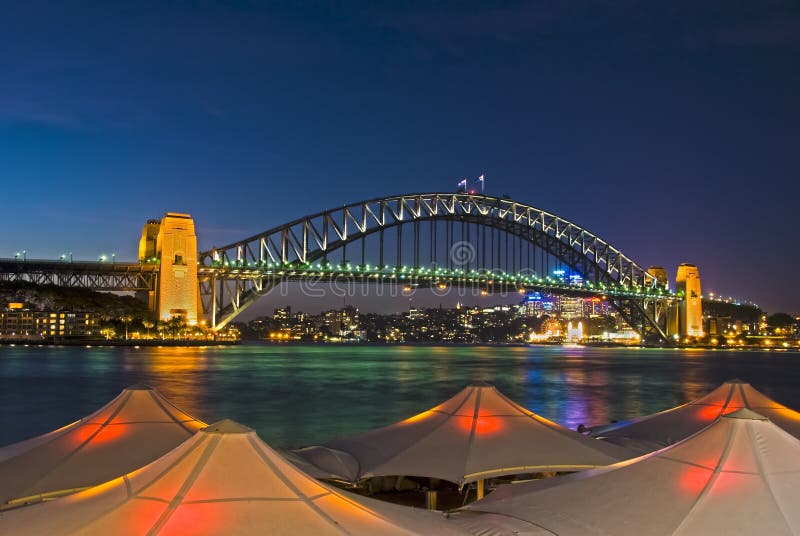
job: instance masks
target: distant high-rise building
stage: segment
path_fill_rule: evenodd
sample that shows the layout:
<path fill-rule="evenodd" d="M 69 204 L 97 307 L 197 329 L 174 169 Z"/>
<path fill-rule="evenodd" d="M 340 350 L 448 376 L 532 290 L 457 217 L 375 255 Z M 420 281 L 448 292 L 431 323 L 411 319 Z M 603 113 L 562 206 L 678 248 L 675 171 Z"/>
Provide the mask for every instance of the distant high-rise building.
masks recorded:
<path fill-rule="evenodd" d="M 537 292 L 535 292 L 526 296 L 521 304 L 522 314 L 528 318 L 539 317 L 543 312 L 543 300 L 541 294 Z"/>
<path fill-rule="evenodd" d="M 676 278 L 676 291 L 683 294 L 683 299 L 679 305 L 678 318 L 679 331 L 681 336 L 696 337 L 703 337 L 702 301 L 699 271 L 696 265 L 683 263 L 678 268 Z"/>
<path fill-rule="evenodd" d="M 583 315 L 583 301 L 581 298 L 573 297 L 561 297 L 560 302 L 560 312 L 562 317 L 568 320 L 579 318 Z"/>

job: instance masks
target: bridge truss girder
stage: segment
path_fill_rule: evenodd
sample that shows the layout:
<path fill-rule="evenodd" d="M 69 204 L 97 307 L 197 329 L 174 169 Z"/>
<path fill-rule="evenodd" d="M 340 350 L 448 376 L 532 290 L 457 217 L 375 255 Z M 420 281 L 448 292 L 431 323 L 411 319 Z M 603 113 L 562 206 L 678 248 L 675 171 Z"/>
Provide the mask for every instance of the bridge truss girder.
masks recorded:
<path fill-rule="evenodd" d="M 326 258 L 330 253 L 362 240 L 362 263 L 365 239 L 376 232 L 380 234 L 382 264 L 384 231 L 398 226 L 398 259 L 402 248 L 401 228 L 409 224 L 414 224 L 414 232 L 418 233 L 417 224 L 432 220 L 460 222 L 488 227 L 520 238 L 547 252 L 583 276 L 587 281 L 634 288 L 655 288 L 657 284 L 652 276 L 608 243 L 572 223 L 535 208 L 506 199 L 460 194 L 418 194 L 363 202 L 299 219 L 241 242 L 200 254 L 201 266 L 201 292 L 213 326 L 223 326 L 280 282 L 273 279 L 243 276 L 234 269 L 260 268 L 273 263 L 283 266 L 306 265 Z M 666 339 L 662 299 L 618 298 L 609 301 L 628 323 L 645 337 Z"/>
<path fill-rule="evenodd" d="M 150 291 L 155 289 L 158 274 L 156 266 L 127 263 L 101 263 L 83 262 L 69 263 L 54 261 L 25 260 L 0 260 L 0 282 L 24 282 L 40 285 L 53 285 L 62 287 L 83 288 L 101 291 Z"/>

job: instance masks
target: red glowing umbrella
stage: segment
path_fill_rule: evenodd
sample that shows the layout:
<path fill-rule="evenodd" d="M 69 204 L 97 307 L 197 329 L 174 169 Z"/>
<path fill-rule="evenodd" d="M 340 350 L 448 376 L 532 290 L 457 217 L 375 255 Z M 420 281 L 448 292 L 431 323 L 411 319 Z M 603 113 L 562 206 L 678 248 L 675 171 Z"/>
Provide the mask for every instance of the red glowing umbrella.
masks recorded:
<path fill-rule="evenodd" d="M 407 536 L 414 534 L 463 535 L 464 531 L 438 514 L 361 497 L 327 486 L 302 472 L 259 439 L 253 430 L 225 419 L 204 429 L 158 460 L 132 473 L 76 494 L 46 503 L 6 512 L 0 519 L 0 532 L 17 536 L 50 534 L 92 536 L 157 535 L 161 536 L 210 535 L 331 535 L 370 536 L 374 535 Z"/>
<path fill-rule="evenodd" d="M 336 450 L 337 456 L 327 457 L 336 462 L 334 466 L 324 468 L 333 476 L 342 475 L 342 452 L 351 455 L 353 459 L 346 466 L 359 468 L 356 480 L 378 476 L 396 475 L 439 478 L 460 484 L 498 476 L 536 472 L 575 471 L 611 464 L 631 456 L 626 450 L 576 433 L 531 412 L 508 399 L 491 385 L 474 385 L 467 387 L 450 399 L 429 410 L 394 424 L 364 433 L 331 441 L 325 447 Z M 326 463 L 317 446 L 310 461 L 318 465 Z M 294 451 L 301 457 L 308 451 Z"/>
<path fill-rule="evenodd" d="M 731 380 L 723 384 L 705 396 L 678 407 L 629 421 L 617 423 L 601 428 L 595 428 L 591 435 L 602 439 L 637 451 L 641 453 L 650 452 L 681 440 L 709 425 L 721 416 L 743 408 L 748 408 L 761 414 L 796 437 L 800 437 L 800 413 L 778 403 L 755 389 L 748 383 L 737 380 Z"/>
<path fill-rule="evenodd" d="M 452 517 L 456 522 L 483 536 L 514 534 L 587 535 L 613 534 L 617 536 L 685 536 L 703 534 L 769 535 L 774 536 L 799 534 L 800 512 L 796 507 L 800 496 L 800 441 L 762 416 L 748 409 L 740 409 L 724 416 L 710 426 L 681 442 L 648 455 L 600 469 L 548 480 L 502 486 L 487 498 L 469 505 Z"/>
<path fill-rule="evenodd" d="M 134 386 L 127 389 L 95 413 L 53 432 L 2 448 L 0 454 L 0 508 L 19 506 L 68 494 L 106 481 L 136 469 L 158 458 L 187 439 L 206 424 L 179 410 L 152 388 L 145 386 Z"/>

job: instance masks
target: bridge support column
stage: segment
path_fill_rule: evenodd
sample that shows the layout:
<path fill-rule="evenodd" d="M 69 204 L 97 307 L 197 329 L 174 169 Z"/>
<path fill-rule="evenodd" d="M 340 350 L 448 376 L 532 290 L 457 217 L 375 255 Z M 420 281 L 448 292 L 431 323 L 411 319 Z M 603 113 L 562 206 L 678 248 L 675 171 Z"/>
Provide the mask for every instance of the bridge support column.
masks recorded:
<path fill-rule="evenodd" d="M 159 321 L 166 321 L 176 316 L 184 318 L 189 325 L 196 325 L 200 319 L 200 299 L 197 272 L 197 240 L 191 215 L 178 213 L 168 213 L 160 220 L 150 220 L 145 225 L 140 243 L 140 262 L 155 262 L 159 264 L 159 273 L 151 305 Z"/>
<path fill-rule="evenodd" d="M 683 292 L 683 299 L 678 307 L 679 329 L 680 337 L 701 337 L 704 335 L 702 317 L 702 304 L 699 271 L 696 265 L 683 263 L 679 266 L 676 275 L 676 289 L 679 293 Z"/>

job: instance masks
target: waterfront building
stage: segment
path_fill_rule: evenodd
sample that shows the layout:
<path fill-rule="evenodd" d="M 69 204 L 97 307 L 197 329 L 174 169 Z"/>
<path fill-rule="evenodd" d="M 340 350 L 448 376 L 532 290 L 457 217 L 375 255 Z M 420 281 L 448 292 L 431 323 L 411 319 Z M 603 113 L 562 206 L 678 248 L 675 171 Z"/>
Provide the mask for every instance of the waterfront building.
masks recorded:
<path fill-rule="evenodd" d="M 95 313 L 71 311 L 41 311 L 28 308 L 22 302 L 10 302 L 7 307 L 0 312 L 0 337 L 7 338 L 29 339 L 59 337 L 78 337 L 91 335 L 98 330 L 99 318 Z"/>
<path fill-rule="evenodd" d="M 575 297 L 562 297 L 560 300 L 560 311 L 561 317 L 567 320 L 572 320 L 583 316 L 583 299 Z"/>

